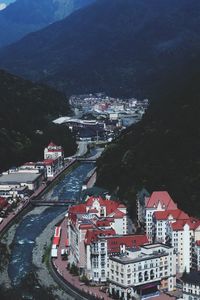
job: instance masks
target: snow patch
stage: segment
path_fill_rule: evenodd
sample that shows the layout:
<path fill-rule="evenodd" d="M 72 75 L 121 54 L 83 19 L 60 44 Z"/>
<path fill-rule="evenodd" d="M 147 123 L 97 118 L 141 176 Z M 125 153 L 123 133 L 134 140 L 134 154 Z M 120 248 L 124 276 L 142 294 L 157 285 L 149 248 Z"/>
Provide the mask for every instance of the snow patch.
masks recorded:
<path fill-rule="evenodd" d="M 6 8 L 8 6 L 4 3 L 0 3 L 0 11 Z"/>

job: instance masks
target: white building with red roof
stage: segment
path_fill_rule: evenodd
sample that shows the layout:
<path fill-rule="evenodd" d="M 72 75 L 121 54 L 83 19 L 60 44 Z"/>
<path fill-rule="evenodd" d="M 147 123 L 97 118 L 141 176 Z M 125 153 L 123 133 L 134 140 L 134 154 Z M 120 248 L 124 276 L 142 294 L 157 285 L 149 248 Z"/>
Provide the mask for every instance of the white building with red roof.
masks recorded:
<path fill-rule="evenodd" d="M 159 243 L 157 244 L 147 244 L 140 247 L 125 251 L 123 255 L 114 255 L 109 258 L 109 264 L 110 270 L 108 275 L 109 285 L 109 290 L 114 299 L 138 299 L 153 298 L 159 295 L 159 290 L 173 291 L 176 284 L 176 268 L 175 264 L 176 258 L 172 247 Z"/>
<path fill-rule="evenodd" d="M 153 213 L 153 241 L 164 243 L 166 243 L 167 242 L 168 234 L 167 230 L 169 225 L 167 224 L 176 222 L 178 220 L 188 220 L 189 218 L 189 216 L 185 213 L 179 209 L 175 209 L 173 210 L 157 211 Z"/>
<path fill-rule="evenodd" d="M 200 240 L 196 240 L 194 250 L 194 258 L 193 265 L 195 270 L 200 271 Z"/>
<path fill-rule="evenodd" d="M 64 160 L 64 151 L 62 147 L 63 146 L 58 146 L 52 142 L 50 142 L 48 146 L 44 149 L 44 160 L 49 159 L 58 160 L 58 163 L 60 167 L 63 166 Z"/>
<path fill-rule="evenodd" d="M 149 198 L 146 198 L 145 208 L 146 226 L 146 233 L 148 238 L 152 243 L 153 239 L 153 214 L 157 211 L 176 210 L 177 208 L 177 206 L 172 199 L 168 193 L 169 192 L 163 191 L 154 191 Z"/>
<path fill-rule="evenodd" d="M 62 146 L 58 146 L 51 142 L 44 150 L 44 163 L 46 167 L 47 175 L 47 177 L 53 177 L 58 170 L 63 166 L 64 162 L 64 152 Z"/>
<path fill-rule="evenodd" d="M 86 275 L 91 280 L 95 282 L 105 282 L 107 278 L 108 268 L 108 257 L 113 254 L 119 253 L 126 247 L 134 247 L 148 242 L 147 237 L 143 235 L 138 236 L 132 235 L 127 235 L 127 210 L 125 206 L 118 202 L 100 198 L 102 197 L 90 197 L 85 203 L 70 207 L 67 215 L 68 221 L 68 228 L 67 228 L 69 244 L 69 263 L 75 263 L 79 268 L 81 273 Z"/>
<path fill-rule="evenodd" d="M 196 241 L 200 239 L 200 222 L 198 219 L 192 218 L 191 217 L 186 220 L 177 220 L 176 222 L 170 223 L 168 224 L 168 228 L 167 230 L 169 239 L 168 241 L 174 248 L 174 250 L 177 256 L 177 272 L 179 273 L 183 273 L 184 271 L 189 272 L 193 267 L 194 246 Z"/>

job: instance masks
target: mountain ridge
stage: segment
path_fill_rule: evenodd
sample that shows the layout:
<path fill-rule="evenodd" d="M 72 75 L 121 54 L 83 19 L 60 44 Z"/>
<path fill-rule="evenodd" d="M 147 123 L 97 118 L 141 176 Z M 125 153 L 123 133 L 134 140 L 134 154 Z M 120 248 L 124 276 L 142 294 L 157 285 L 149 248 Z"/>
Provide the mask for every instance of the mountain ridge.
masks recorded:
<path fill-rule="evenodd" d="M 40 31 L 29 35 L 17 43 L 0 51 L 0 66 L 29 79 L 45 82 L 69 93 L 81 93 L 102 90 L 108 93 L 131 96 L 154 97 L 156 89 L 163 83 L 162 77 L 182 68 L 184 61 L 195 60 L 198 56 L 198 50 L 200 46 L 199 35 L 199 22 L 200 4 L 197 0 L 166 1 L 154 0 L 150 1 L 146 0 L 100 0 L 74 13 L 68 17 Z"/>
<path fill-rule="evenodd" d="M 45 27 L 52 23 L 62 19 L 70 14 L 74 11 L 83 7 L 95 1 L 96 0 L 41 0 L 43 1 L 35 0 L 18 0 L 6 7 L 4 10 L 0 11 L 0 47 L 2 47 L 12 43 L 18 40 L 27 34 L 35 31 Z"/>

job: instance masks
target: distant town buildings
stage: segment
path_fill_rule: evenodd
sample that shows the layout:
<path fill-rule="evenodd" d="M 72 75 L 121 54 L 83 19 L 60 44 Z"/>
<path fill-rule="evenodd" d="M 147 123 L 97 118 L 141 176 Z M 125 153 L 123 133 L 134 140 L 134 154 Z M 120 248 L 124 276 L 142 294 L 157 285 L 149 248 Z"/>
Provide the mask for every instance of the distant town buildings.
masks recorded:
<path fill-rule="evenodd" d="M 70 97 L 69 102 L 71 105 L 71 107 L 74 112 L 75 116 L 71 118 L 69 117 L 62 117 L 58 119 L 54 120 L 54 122 L 59 124 L 64 123 L 72 130 L 77 134 L 77 138 L 83 139 L 81 138 L 101 139 L 110 141 L 117 134 L 123 129 L 141 120 L 142 117 L 147 109 L 149 105 L 149 101 L 146 99 L 141 101 L 136 99 L 121 99 L 109 97 L 102 93 L 95 93 L 97 94 L 79 95 L 75 95 Z"/>

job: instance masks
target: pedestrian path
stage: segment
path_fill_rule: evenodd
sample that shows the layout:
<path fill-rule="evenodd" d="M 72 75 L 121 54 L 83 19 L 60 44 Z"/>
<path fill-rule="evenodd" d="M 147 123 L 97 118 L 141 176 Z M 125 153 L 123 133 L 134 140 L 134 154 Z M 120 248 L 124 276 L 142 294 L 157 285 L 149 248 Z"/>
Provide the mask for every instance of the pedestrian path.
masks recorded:
<path fill-rule="evenodd" d="M 73 276 L 67 269 L 68 260 L 62 260 L 61 252 L 61 248 L 62 249 L 66 248 L 67 232 L 67 219 L 65 218 L 61 224 L 61 230 L 62 228 L 60 243 L 58 249 L 58 257 L 54 259 L 53 258 L 53 263 L 58 273 L 63 277 L 64 281 L 68 282 L 69 284 L 74 286 L 75 288 L 80 290 L 80 293 L 83 292 L 97 299 L 111 300 L 113 298 L 111 298 L 105 293 L 101 291 L 99 286 L 95 286 L 95 287 L 85 285 L 84 283 L 80 281 L 78 276 Z"/>

